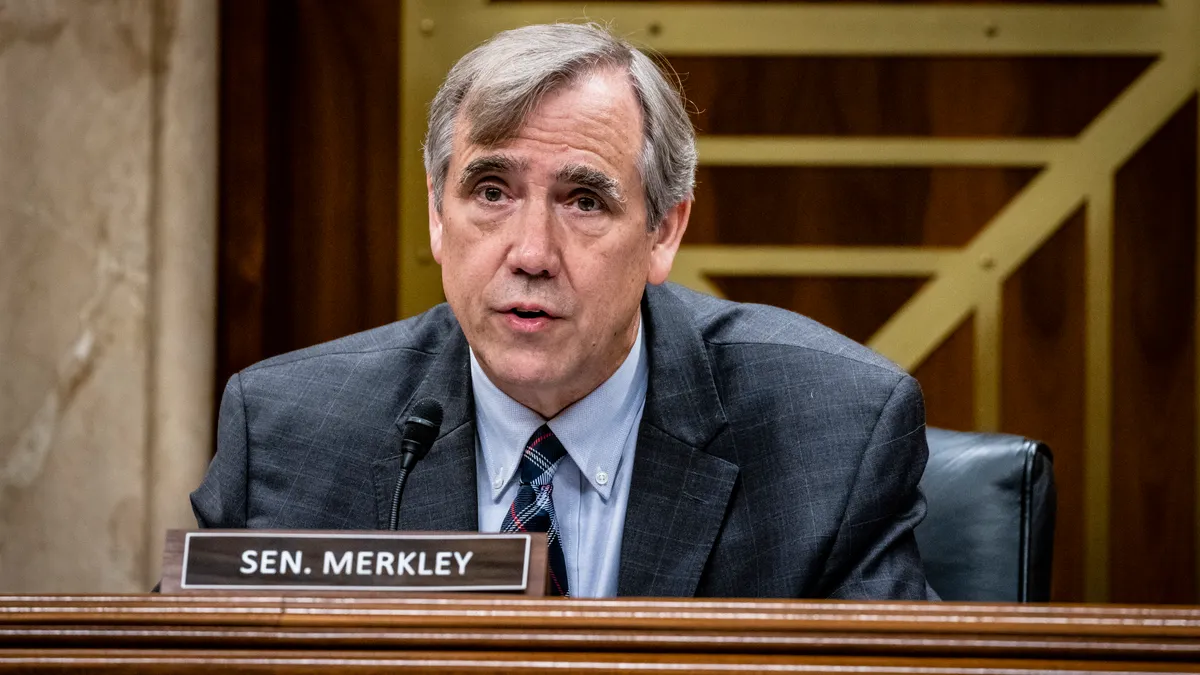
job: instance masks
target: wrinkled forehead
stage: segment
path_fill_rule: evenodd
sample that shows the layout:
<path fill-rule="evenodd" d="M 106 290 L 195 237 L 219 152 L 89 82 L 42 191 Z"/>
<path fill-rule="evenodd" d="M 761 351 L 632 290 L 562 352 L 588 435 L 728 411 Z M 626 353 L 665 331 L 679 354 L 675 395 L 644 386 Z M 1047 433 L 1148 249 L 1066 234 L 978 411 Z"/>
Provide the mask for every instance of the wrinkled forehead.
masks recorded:
<path fill-rule="evenodd" d="M 460 169 L 480 157 L 495 155 L 514 155 L 524 169 L 542 168 L 556 170 L 563 164 L 594 164 L 604 171 L 622 174 L 636 172 L 643 141 L 643 111 L 627 72 L 611 68 L 585 73 L 547 92 L 509 129 L 493 129 L 494 120 L 471 116 L 471 106 L 464 105 L 456 120 L 450 166 Z"/>

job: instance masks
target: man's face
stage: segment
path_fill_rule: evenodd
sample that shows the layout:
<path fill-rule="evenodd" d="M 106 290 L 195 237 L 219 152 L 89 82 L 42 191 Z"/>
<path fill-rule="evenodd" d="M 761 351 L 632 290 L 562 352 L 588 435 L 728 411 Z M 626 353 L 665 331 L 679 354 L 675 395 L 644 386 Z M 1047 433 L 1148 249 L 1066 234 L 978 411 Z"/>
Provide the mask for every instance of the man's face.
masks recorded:
<path fill-rule="evenodd" d="M 643 188 L 637 164 L 643 138 L 641 110 L 626 73 L 603 69 L 546 96 L 515 137 L 495 147 L 471 145 L 463 118 L 458 120 L 440 214 L 430 193 L 431 251 L 441 266 L 445 295 L 484 371 L 505 393 L 548 418 L 600 385 L 622 363 L 637 335 L 639 305 L 645 284 L 665 281 L 687 221 L 691 201 L 673 208 L 657 231 L 648 232 Z"/>

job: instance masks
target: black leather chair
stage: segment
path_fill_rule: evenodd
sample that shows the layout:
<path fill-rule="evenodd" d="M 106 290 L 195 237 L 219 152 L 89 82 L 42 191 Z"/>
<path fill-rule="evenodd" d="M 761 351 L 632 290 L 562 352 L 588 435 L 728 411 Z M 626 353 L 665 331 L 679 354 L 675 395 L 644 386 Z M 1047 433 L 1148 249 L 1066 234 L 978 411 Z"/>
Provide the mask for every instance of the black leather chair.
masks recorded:
<path fill-rule="evenodd" d="M 1018 436 L 928 429 L 929 461 L 920 484 L 928 503 L 927 516 L 915 531 L 930 586 L 945 600 L 1047 602 L 1049 597 L 1056 498 L 1051 452 L 1044 444 Z"/>

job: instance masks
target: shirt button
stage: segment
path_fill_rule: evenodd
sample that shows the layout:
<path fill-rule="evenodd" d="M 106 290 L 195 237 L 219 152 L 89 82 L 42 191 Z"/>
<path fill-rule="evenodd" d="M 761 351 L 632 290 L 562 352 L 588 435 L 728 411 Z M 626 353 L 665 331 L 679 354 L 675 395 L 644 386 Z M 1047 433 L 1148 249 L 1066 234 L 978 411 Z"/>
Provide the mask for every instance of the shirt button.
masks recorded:
<path fill-rule="evenodd" d="M 606 471 L 601 470 L 596 473 L 596 482 L 600 485 L 606 485 L 608 481 L 609 477 Z"/>
<path fill-rule="evenodd" d="M 493 488 L 498 490 L 502 487 L 504 482 L 501 477 L 495 477 L 492 483 Z"/>

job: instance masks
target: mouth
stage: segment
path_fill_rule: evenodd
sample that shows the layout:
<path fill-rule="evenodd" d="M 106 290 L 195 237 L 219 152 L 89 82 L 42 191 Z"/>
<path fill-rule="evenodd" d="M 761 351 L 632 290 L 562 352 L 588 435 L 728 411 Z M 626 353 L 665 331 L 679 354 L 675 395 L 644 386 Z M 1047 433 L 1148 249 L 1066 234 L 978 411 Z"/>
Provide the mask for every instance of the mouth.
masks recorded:
<path fill-rule="evenodd" d="M 516 305 L 501 312 L 507 319 L 510 326 L 521 332 L 535 332 L 545 328 L 556 317 L 541 307 L 529 305 Z"/>
<path fill-rule="evenodd" d="M 503 311 L 506 313 L 521 319 L 535 319 L 542 318 L 551 319 L 556 317 L 542 307 L 537 305 L 531 305 L 522 304 L 518 305 L 514 305 Z"/>
<path fill-rule="evenodd" d="M 508 311 L 520 319 L 550 318 L 548 314 L 544 311 L 539 309 L 523 309 L 513 308 Z"/>

